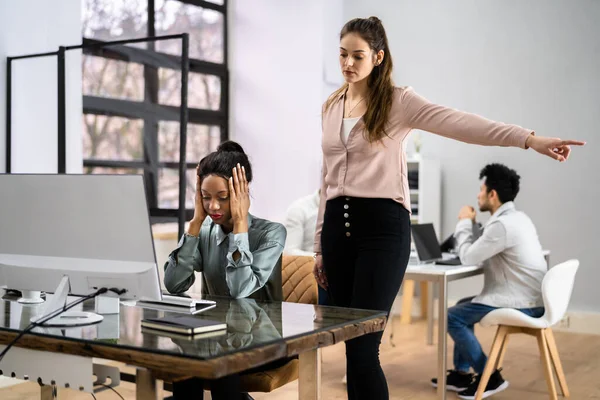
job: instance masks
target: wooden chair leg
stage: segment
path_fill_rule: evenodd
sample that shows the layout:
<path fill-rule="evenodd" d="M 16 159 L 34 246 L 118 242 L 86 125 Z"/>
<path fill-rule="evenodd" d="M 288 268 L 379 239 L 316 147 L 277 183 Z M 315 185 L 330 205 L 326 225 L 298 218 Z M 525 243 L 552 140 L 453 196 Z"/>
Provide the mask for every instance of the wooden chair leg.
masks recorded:
<path fill-rule="evenodd" d="M 405 280 L 403 284 L 401 316 L 400 323 L 403 324 L 410 324 L 412 320 L 411 312 L 412 310 L 412 304 L 414 295 L 415 287 L 415 280 Z"/>
<path fill-rule="evenodd" d="M 508 334 L 507 334 L 504 339 L 497 362 L 496 369 L 498 369 L 502 368 L 506 351 L 507 348 L 510 335 Z"/>
<path fill-rule="evenodd" d="M 554 381 L 552 367 L 549 353 L 548 349 L 548 345 L 544 331 L 545 330 L 539 329 L 536 335 L 540 352 L 541 359 L 544 372 L 546 379 L 551 400 L 558 400 L 558 397 Z"/>
<path fill-rule="evenodd" d="M 495 366 L 498 360 L 499 355 L 505 339 L 508 333 L 508 327 L 504 326 L 499 326 L 493 343 L 491 351 L 479 384 L 475 399 L 480 400 L 483 398 L 483 394 L 491 376 L 495 369 Z"/>
<path fill-rule="evenodd" d="M 426 319 L 428 316 L 428 293 L 429 289 L 428 282 L 424 281 L 420 282 L 420 301 L 421 307 L 420 314 L 421 318 Z"/>
<path fill-rule="evenodd" d="M 543 331 L 545 335 L 550 355 L 562 393 L 564 397 L 570 397 L 570 395 L 562 366 L 553 333 L 552 328 L 548 328 Z"/>

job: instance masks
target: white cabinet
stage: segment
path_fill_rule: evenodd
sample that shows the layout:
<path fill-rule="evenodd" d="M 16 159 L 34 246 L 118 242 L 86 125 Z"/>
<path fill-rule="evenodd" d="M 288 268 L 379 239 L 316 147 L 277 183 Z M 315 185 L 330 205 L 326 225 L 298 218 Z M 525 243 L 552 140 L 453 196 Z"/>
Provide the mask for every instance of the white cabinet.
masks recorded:
<path fill-rule="evenodd" d="M 433 223 L 433 224 L 439 240 L 441 232 L 441 173 L 439 161 L 428 159 L 418 159 L 412 158 L 407 160 L 409 185 L 410 190 L 412 214 L 411 219 L 411 223 Z"/>

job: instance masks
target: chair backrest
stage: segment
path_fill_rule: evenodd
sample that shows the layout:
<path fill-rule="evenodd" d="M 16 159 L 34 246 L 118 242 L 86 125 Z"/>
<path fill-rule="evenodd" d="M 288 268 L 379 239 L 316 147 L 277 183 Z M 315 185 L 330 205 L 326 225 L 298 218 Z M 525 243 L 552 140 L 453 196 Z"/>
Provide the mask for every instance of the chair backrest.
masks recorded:
<path fill-rule="evenodd" d="M 545 313 L 542 318 L 546 319 L 551 326 L 559 322 L 563 317 L 566 312 L 572 293 L 576 273 L 579 266 L 579 260 L 572 259 L 552 267 L 546 274 L 542 283 L 542 292 L 545 309 Z"/>
<path fill-rule="evenodd" d="M 317 283 L 313 274 L 314 262 L 314 258 L 310 256 L 287 255 L 283 254 L 282 271 L 283 301 L 308 304 L 317 304 L 318 296 Z"/>

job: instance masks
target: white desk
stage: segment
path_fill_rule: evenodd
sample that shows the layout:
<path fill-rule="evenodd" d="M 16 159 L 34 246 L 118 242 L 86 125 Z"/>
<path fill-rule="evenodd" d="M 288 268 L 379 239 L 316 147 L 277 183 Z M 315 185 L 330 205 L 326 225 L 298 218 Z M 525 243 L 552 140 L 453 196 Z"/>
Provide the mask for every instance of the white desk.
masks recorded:
<path fill-rule="evenodd" d="M 437 387 L 438 398 L 442 400 L 446 400 L 446 381 L 445 381 L 447 365 L 447 322 L 448 300 L 448 283 L 452 281 L 483 274 L 483 266 L 449 266 L 430 264 L 409 264 L 406 271 L 404 279 L 408 279 L 418 281 L 425 281 L 429 284 L 428 293 L 428 310 L 427 315 L 428 321 L 427 340 L 427 344 L 433 345 L 433 328 L 434 320 L 433 316 L 434 302 L 434 293 L 435 283 L 438 287 L 438 371 L 437 375 L 438 381 L 438 389 Z M 545 249 L 543 253 L 549 268 L 550 268 L 550 251 Z"/>
<path fill-rule="evenodd" d="M 428 264 L 414 265 L 410 264 L 407 268 L 405 275 L 405 279 L 409 279 L 417 281 L 427 281 L 430 285 L 428 292 L 428 344 L 433 344 L 433 292 L 431 284 L 437 284 L 439 288 L 438 319 L 438 386 L 437 390 L 438 394 L 438 398 L 444 400 L 446 397 L 446 386 L 447 340 L 448 282 L 473 276 L 479 275 L 483 273 L 483 267 L 479 266 L 447 266 Z"/>

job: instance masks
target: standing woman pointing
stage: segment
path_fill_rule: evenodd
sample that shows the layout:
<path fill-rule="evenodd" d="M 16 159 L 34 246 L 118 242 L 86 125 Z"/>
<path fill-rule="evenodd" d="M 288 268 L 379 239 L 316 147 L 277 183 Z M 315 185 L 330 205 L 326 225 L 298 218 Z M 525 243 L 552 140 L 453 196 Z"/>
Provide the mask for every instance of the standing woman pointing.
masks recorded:
<path fill-rule="evenodd" d="M 330 96 L 323 108 L 323 173 L 319 213 L 315 238 L 316 259 L 314 273 L 320 285 L 328 289 L 334 306 L 389 311 L 401 285 L 410 254 L 410 202 L 404 141 L 412 129 L 419 129 L 472 144 L 529 148 L 560 161 L 566 161 L 570 152 L 570 145 L 584 145 L 582 142 L 536 136 L 533 131 L 518 126 L 496 122 L 474 115 L 431 103 L 408 88 L 395 87 L 392 81 L 392 60 L 384 27 L 378 18 L 352 19 L 341 30 L 339 61 L 346 83 Z M 346 341 L 348 399 L 389 399 L 387 383 L 379 361 L 379 349 L 382 331 Z"/>

